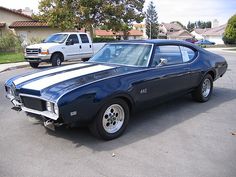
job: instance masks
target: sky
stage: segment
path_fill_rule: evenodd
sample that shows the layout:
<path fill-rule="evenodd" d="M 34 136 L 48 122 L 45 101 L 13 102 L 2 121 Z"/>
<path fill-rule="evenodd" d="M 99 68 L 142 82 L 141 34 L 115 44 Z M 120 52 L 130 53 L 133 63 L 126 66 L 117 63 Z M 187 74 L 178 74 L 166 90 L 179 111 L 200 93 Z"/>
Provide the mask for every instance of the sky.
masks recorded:
<path fill-rule="evenodd" d="M 206 21 L 212 21 L 215 19 L 217 19 L 221 25 L 225 24 L 232 15 L 236 14 L 236 0 L 153 0 L 154 4 L 155 4 L 158 15 L 159 23 L 164 22 L 179 21 L 185 25 L 187 25 L 188 21 L 194 22 L 199 20 Z M 23 9 L 26 7 L 30 7 L 35 12 L 37 12 L 38 2 L 41 0 L 0 0 L 0 6 L 1 6 L 13 9 L 19 9 L 19 8 Z M 146 0 L 145 5 L 146 9 L 148 4 L 151 0 Z M 1 16 L 0 19 L 1 21 Z"/>

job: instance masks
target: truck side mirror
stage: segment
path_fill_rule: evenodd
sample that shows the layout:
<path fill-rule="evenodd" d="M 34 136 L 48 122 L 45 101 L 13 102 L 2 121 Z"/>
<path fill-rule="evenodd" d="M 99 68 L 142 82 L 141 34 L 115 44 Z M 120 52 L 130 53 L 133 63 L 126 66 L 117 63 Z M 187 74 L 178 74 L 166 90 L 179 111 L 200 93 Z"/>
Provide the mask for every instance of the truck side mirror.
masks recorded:
<path fill-rule="evenodd" d="M 66 45 L 74 45 L 74 43 L 72 39 L 68 39 L 66 42 Z"/>

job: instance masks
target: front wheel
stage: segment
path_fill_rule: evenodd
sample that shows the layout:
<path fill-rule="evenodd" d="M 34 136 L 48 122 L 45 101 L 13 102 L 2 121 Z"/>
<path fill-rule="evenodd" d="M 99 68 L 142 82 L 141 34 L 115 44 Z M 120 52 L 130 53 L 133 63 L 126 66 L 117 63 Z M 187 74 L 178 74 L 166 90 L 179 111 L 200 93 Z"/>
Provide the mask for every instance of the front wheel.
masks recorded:
<path fill-rule="evenodd" d="M 89 127 L 91 132 L 96 136 L 106 140 L 110 140 L 119 137 L 125 130 L 128 124 L 129 118 L 129 108 L 126 102 L 120 99 L 112 99 L 103 106 L 100 110 L 97 117 L 94 120 Z"/>
<path fill-rule="evenodd" d="M 193 97 L 196 101 L 201 102 L 205 102 L 209 100 L 211 96 L 213 88 L 213 80 L 211 75 L 209 74 L 207 74 L 203 79 L 199 86 L 196 89 L 192 94 Z"/>
<path fill-rule="evenodd" d="M 40 63 L 35 63 L 31 62 L 29 63 L 32 68 L 38 68 L 39 64 Z"/>
<path fill-rule="evenodd" d="M 57 53 L 53 54 L 51 61 L 52 62 L 52 66 L 60 66 L 62 62 L 63 58 L 61 54 L 60 53 Z"/>

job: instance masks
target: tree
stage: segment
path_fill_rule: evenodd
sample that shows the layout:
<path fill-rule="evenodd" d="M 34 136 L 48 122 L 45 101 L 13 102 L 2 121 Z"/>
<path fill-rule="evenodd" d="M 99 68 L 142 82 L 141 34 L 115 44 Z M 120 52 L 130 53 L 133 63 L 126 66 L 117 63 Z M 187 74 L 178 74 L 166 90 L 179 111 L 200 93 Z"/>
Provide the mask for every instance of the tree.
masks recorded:
<path fill-rule="evenodd" d="M 201 28 L 199 29 L 211 28 L 211 21 L 205 21 L 207 22 L 201 21 L 200 20 L 198 21 L 193 22 L 193 23 L 189 21 L 187 26 L 187 30 L 190 32 L 193 31 L 194 28 Z"/>
<path fill-rule="evenodd" d="M 41 0 L 39 6 L 39 13 L 38 17 L 42 20 L 46 20 L 49 24 L 54 27 L 56 26 L 63 30 L 69 29 L 77 27 L 84 28 L 90 32 L 91 36 L 93 36 L 93 31 L 96 27 L 101 25 L 106 26 L 109 30 L 118 31 L 127 31 L 131 28 L 131 24 L 135 21 L 142 21 L 144 17 L 142 11 L 144 3 L 144 0 L 89 0 L 91 1 L 83 0 Z"/>
<path fill-rule="evenodd" d="M 133 21 L 134 22 L 136 22 L 141 23 L 144 18 L 144 13 L 142 12 L 144 5 L 145 0 L 119 0 L 115 1 L 113 0 L 109 0 L 109 5 L 105 6 L 104 9 L 104 18 L 103 23 L 107 28 L 108 31 L 110 29 L 115 32 L 122 31 L 124 36 L 124 39 L 127 39 L 128 33 L 132 28 Z"/>
<path fill-rule="evenodd" d="M 223 39 L 225 44 L 236 44 L 236 14 L 232 16 L 228 21 L 227 27 L 226 27 Z"/>
<path fill-rule="evenodd" d="M 187 30 L 190 32 L 192 32 L 195 27 L 195 23 L 193 23 L 189 21 L 187 26 Z"/>
<path fill-rule="evenodd" d="M 158 22 L 158 18 L 156 8 L 153 2 L 154 1 L 151 1 L 148 6 L 148 8 L 146 12 L 146 32 L 147 36 L 151 39 L 154 38 L 158 38 L 159 28 Z"/>
<path fill-rule="evenodd" d="M 39 3 L 39 8 L 38 6 L 39 12 L 39 14 L 34 17 L 36 19 L 42 21 L 46 21 L 50 26 L 59 28 L 60 29 L 63 31 L 67 29 L 71 29 L 75 28 L 76 24 L 76 17 L 75 13 L 76 5 L 76 0 L 69 0 L 65 1 L 57 0 L 41 0 Z"/>

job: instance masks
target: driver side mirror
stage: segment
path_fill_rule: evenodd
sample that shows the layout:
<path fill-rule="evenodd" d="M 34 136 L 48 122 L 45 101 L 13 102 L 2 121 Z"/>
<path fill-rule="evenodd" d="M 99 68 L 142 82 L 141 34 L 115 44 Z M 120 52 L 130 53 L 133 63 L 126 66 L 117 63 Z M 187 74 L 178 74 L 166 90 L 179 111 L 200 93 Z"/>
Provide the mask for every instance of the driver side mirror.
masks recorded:
<path fill-rule="evenodd" d="M 72 39 L 68 39 L 66 42 L 66 45 L 74 45 L 74 43 Z"/>
<path fill-rule="evenodd" d="M 156 66 L 162 66 L 167 64 L 168 62 L 168 60 L 163 58 L 161 58 L 159 64 Z"/>

